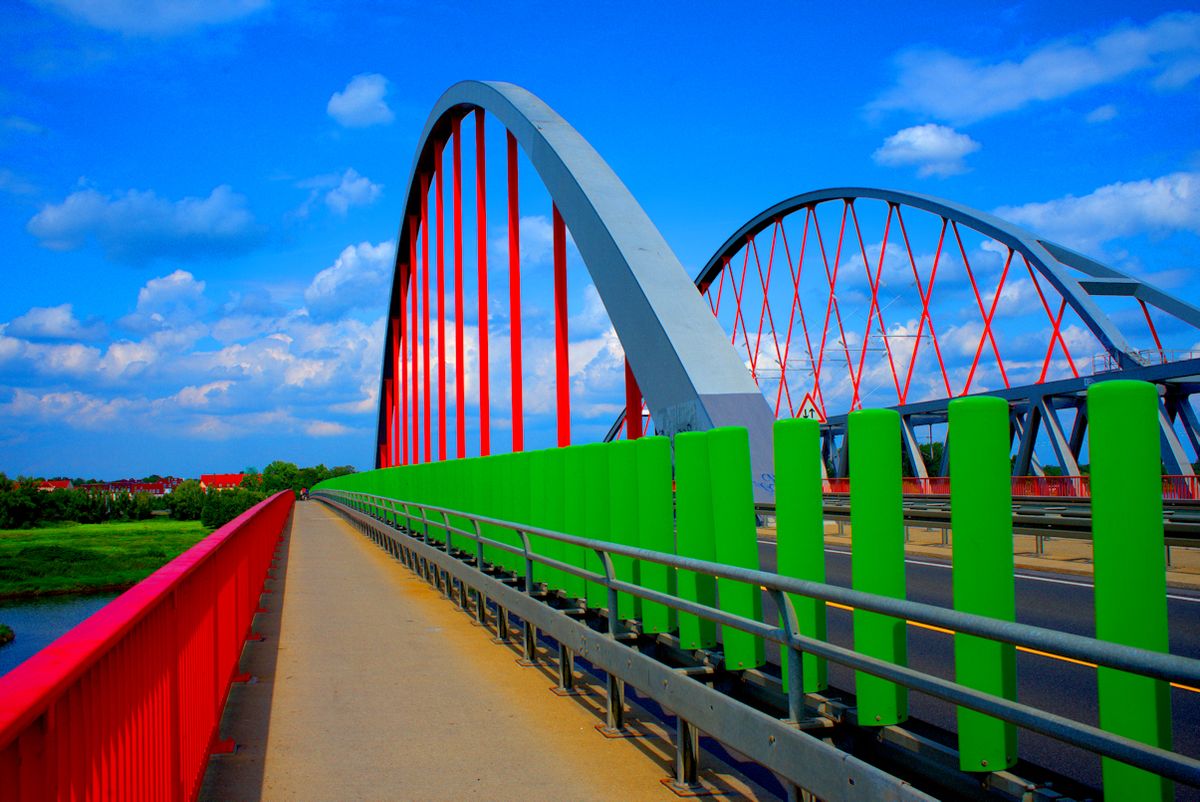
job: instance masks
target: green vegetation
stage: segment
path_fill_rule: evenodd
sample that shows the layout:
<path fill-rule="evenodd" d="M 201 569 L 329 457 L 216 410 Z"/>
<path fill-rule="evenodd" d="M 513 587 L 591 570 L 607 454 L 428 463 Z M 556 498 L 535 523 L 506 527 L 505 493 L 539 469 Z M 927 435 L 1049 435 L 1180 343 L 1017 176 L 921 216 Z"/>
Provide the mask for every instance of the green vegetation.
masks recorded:
<path fill-rule="evenodd" d="M 6 597 L 88 591 L 129 586 L 141 580 L 207 535 L 209 530 L 199 521 L 176 521 L 158 518 L 153 520 L 100 524 L 69 524 L 30 529 L 0 530 L 0 598 Z"/>
<path fill-rule="evenodd" d="M 4 646 L 13 641 L 15 637 L 13 630 L 8 626 L 0 623 L 0 646 Z"/>
<path fill-rule="evenodd" d="M 10 480 L 0 472 L 0 530 L 30 527 L 40 523 L 72 521 L 82 523 L 98 523 L 112 520 L 131 521 L 149 519 L 154 511 L 166 508 L 164 500 L 142 493 L 119 493 L 115 494 L 91 493 L 80 490 L 59 490 L 52 492 L 38 492 L 38 480 L 26 477 Z"/>

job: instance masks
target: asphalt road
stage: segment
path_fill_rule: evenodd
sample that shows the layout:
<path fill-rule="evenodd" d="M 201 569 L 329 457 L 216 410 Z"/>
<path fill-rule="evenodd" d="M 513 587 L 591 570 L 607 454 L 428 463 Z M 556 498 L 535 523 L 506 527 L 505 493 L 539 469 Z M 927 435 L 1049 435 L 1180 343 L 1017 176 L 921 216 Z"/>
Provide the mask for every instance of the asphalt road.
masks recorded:
<path fill-rule="evenodd" d="M 1018 701 L 1092 725 L 1098 725 L 1098 712 L 1095 669 L 1058 659 L 1018 651 Z M 1017 620 L 1022 623 L 1094 637 L 1093 585 L 1085 577 L 1019 570 L 1016 575 Z M 1034 733 L 1019 733 L 1019 757 L 1095 786 L 1100 786 L 1100 758 Z M 1172 589 L 1167 591 L 1171 653 L 1200 659 L 1200 593 Z M 950 565 L 946 561 L 923 557 L 906 558 L 907 599 L 945 607 L 952 606 Z M 937 676 L 953 679 L 953 636 L 910 625 L 908 629 L 908 665 Z M 1200 757 L 1200 692 L 1172 687 L 1175 750 L 1193 757 Z M 910 696 L 910 716 L 953 731 L 956 715 L 952 705 L 913 692 Z M 827 582 L 846 588 L 851 584 L 850 551 L 831 546 L 826 549 Z M 829 640 L 843 646 L 852 646 L 851 613 L 831 608 L 828 614 Z M 829 674 L 831 686 L 853 692 L 853 672 L 831 663 Z M 772 539 L 759 538 L 759 553 L 762 570 L 776 571 L 775 544 Z M 1189 790 L 1179 798 L 1194 798 Z"/>

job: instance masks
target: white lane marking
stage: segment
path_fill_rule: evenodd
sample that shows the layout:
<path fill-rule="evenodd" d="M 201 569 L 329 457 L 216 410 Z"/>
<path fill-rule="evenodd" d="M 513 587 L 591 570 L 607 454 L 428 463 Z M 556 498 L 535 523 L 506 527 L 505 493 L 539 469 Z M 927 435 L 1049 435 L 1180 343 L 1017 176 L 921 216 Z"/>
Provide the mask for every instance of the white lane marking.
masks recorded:
<path fill-rule="evenodd" d="M 1020 573 L 1014 573 L 1015 578 L 1036 581 L 1088 588 L 1095 588 L 1092 583 L 1083 582 L 1031 575 Z M 905 559 L 906 563 L 944 569 L 948 570 L 952 568 L 950 564 L 911 559 Z M 1166 598 L 1185 602 L 1200 603 L 1200 597 L 1191 597 L 1167 593 Z M 849 556 L 852 552 L 844 550 L 831 548 L 826 548 L 826 552 Z M 775 540 L 757 539 L 760 544 L 775 544 Z"/>

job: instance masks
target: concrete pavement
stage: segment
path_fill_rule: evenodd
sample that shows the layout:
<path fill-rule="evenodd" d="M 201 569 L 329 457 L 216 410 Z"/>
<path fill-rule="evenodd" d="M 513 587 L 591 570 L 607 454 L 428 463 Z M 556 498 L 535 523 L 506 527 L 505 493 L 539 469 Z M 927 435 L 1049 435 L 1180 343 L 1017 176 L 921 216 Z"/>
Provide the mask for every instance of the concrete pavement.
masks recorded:
<path fill-rule="evenodd" d="M 221 734 L 238 742 L 237 753 L 212 757 L 201 796 L 210 799 L 641 799 L 675 799 L 659 780 L 671 773 L 672 750 L 668 738 L 605 739 L 593 727 L 603 720 L 602 696 L 562 699 L 550 693 L 552 667 L 518 667 L 513 650 L 496 644 L 460 611 L 320 503 L 298 504 L 291 534 L 282 551 L 274 594 L 264 595 L 268 612 L 257 617 L 256 629 L 268 638 L 247 645 L 241 667 L 256 679 L 233 687 Z M 720 772 L 720 766 L 706 770 L 706 778 L 733 796 L 761 794 L 763 790 Z"/>

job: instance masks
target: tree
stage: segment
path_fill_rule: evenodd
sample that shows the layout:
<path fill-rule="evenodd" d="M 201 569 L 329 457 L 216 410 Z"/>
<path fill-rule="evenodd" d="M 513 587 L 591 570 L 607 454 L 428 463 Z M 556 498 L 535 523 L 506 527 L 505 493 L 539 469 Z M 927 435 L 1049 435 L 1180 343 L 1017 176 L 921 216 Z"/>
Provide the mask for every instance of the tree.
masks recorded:
<path fill-rule="evenodd" d="M 206 495 L 197 480 L 185 480 L 172 491 L 170 497 L 171 517 L 180 520 L 196 520 L 200 518 Z"/>
<path fill-rule="evenodd" d="M 262 491 L 269 496 L 284 490 L 291 490 L 295 491 L 299 489 L 299 472 L 297 467 L 294 463 L 278 460 L 267 465 L 262 474 Z"/>
<path fill-rule="evenodd" d="M 330 478 L 353 474 L 357 472 L 354 466 L 346 465 L 342 466 L 335 466 L 330 472 Z"/>

